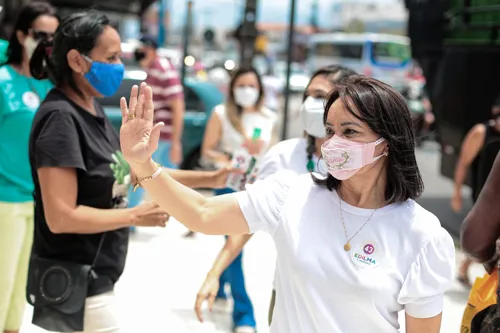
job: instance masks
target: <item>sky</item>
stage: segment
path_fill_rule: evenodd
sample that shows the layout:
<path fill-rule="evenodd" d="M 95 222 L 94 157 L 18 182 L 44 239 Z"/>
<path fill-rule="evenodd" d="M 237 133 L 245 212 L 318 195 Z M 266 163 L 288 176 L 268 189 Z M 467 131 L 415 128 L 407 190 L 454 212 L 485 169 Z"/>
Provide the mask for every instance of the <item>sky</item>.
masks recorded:
<path fill-rule="evenodd" d="M 235 26 L 237 21 L 243 11 L 245 0 L 196 0 L 193 5 L 195 19 L 195 23 L 201 25 L 210 25 L 225 28 Z M 286 23 L 288 19 L 290 7 L 290 0 L 259 0 L 257 21 L 266 22 Z M 339 2 L 339 0 L 319 0 L 319 24 L 327 28 L 333 26 L 332 20 L 336 20 L 331 14 L 334 4 Z M 181 25 L 185 18 L 186 0 L 166 0 L 171 11 L 172 24 L 176 27 Z M 312 0 L 296 0 L 297 5 L 296 10 L 297 14 L 296 19 L 296 24 L 307 24 L 311 14 L 311 10 Z M 399 0 L 372 0 L 378 2 L 395 2 Z M 348 1 L 370 2 L 371 0 L 350 0 Z"/>

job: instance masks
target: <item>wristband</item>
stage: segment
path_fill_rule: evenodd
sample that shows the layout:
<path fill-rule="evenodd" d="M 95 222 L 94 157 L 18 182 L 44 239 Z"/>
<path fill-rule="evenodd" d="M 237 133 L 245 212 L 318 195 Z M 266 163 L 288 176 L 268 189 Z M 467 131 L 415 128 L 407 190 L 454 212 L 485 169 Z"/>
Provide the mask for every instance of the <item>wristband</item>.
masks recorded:
<path fill-rule="evenodd" d="M 142 178 L 137 180 L 136 184 L 134 184 L 133 188 L 133 192 L 134 192 L 140 187 L 142 187 L 142 183 L 145 181 L 154 179 L 160 175 L 163 169 L 163 167 L 158 163 L 154 163 L 157 165 L 158 169 L 150 176 Z"/>

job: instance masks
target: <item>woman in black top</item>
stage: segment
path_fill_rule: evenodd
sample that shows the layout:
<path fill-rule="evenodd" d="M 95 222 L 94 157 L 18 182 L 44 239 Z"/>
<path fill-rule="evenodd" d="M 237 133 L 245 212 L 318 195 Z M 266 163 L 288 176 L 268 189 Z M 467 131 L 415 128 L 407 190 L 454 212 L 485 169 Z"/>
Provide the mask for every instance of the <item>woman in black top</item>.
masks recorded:
<path fill-rule="evenodd" d="M 489 121 L 477 124 L 470 130 L 463 141 L 459 158 L 456 166 L 454 179 L 455 187 L 451 202 L 452 209 L 457 213 L 462 210 L 462 186 L 464 183 L 470 167 L 471 167 L 472 183 L 472 200 L 475 203 L 480 193 L 493 166 L 494 160 L 500 148 L 500 96 L 494 104 L 492 108 L 492 117 Z M 465 258 L 460 265 L 457 280 L 469 288 L 471 285 L 468 276 L 468 270 L 473 260 Z"/>
<path fill-rule="evenodd" d="M 84 326 L 86 333 L 99 331 L 120 332 L 112 305 L 114 300 L 113 288 L 123 271 L 127 252 L 130 226 L 164 226 L 169 216 L 154 203 L 146 203 L 133 208 L 127 208 L 127 192 L 131 179 L 130 169 L 121 156 L 119 138 L 95 97 L 112 96 L 120 85 L 123 77 L 124 67 L 120 59 L 121 45 L 119 34 L 110 24 L 106 16 L 96 13 L 87 13 L 72 14 L 62 22 L 52 42 L 45 42 L 38 46 L 31 62 L 31 71 L 34 77 L 42 79 L 50 75 L 56 86 L 42 103 L 34 120 L 30 140 L 30 160 L 35 188 L 35 229 L 33 255 L 52 260 L 91 265 L 96 255 L 102 234 L 106 233 L 94 268 L 97 278 L 91 281 L 88 288 Z M 172 175 L 191 187 L 216 187 L 225 183 L 225 172 L 213 173 L 173 171 Z"/>

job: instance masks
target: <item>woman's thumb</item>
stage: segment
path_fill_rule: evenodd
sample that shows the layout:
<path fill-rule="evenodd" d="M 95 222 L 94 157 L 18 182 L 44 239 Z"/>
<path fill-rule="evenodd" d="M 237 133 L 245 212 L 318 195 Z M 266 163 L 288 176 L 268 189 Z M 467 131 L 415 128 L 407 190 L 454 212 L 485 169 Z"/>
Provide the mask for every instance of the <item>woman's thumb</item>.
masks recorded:
<path fill-rule="evenodd" d="M 162 122 L 158 122 L 160 123 L 155 124 L 151 132 L 150 138 L 149 141 L 150 153 L 152 153 L 157 150 L 161 129 L 164 125 L 164 123 Z"/>

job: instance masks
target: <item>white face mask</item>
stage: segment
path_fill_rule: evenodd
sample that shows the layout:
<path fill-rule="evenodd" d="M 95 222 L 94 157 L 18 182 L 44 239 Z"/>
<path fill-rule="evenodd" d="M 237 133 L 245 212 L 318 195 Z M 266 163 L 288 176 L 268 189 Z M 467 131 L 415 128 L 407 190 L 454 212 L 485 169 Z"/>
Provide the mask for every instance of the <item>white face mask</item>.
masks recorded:
<path fill-rule="evenodd" d="M 38 42 L 34 40 L 31 36 L 27 36 L 25 39 L 24 43 L 23 45 L 25 50 L 29 60 L 32 56 L 34 52 L 38 45 Z"/>
<path fill-rule="evenodd" d="M 257 102 L 259 97 L 259 90 L 253 87 L 239 87 L 234 89 L 234 96 L 236 104 L 244 108 L 255 106 Z"/>
<path fill-rule="evenodd" d="M 300 110 L 301 117 L 303 124 L 304 129 L 306 133 L 314 137 L 318 138 L 322 138 L 326 136 L 325 132 L 325 128 L 323 123 L 324 107 L 325 100 L 321 98 L 316 98 L 309 96 L 303 103 Z"/>

